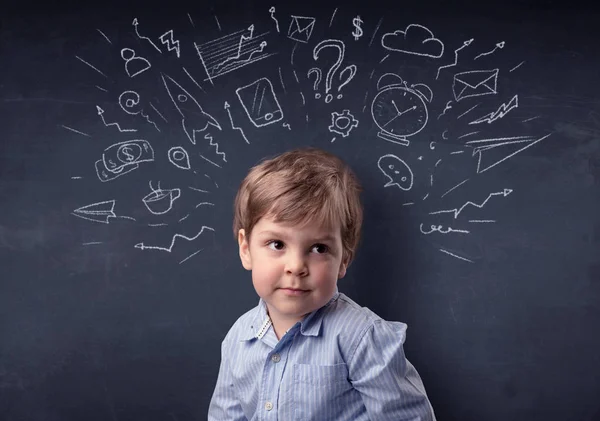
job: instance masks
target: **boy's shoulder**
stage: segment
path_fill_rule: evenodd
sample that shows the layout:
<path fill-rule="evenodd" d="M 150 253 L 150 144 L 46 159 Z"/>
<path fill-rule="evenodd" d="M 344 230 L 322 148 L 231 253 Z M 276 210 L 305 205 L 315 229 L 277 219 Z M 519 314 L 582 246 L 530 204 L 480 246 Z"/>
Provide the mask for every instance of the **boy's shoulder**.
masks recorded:
<path fill-rule="evenodd" d="M 323 309 L 323 324 L 330 328 L 335 326 L 339 329 L 346 330 L 349 326 L 351 331 L 356 332 L 365 331 L 377 323 L 382 322 L 387 323 L 383 318 L 368 308 L 360 305 L 343 293 L 338 293 L 337 298 Z"/>

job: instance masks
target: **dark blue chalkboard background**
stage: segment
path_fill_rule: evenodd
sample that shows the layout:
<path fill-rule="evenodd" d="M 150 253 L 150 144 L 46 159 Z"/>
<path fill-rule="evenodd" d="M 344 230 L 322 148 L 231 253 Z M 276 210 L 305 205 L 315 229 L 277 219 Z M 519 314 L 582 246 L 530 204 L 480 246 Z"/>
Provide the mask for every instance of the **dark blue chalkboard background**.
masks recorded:
<path fill-rule="evenodd" d="M 600 420 L 600 81 L 598 13 L 567 2 L 296 2 L 220 2 L 185 6 L 96 2 L 72 7 L 22 4 L 2 7 L 0 38 L 0 419 L 8 421 L 205 420 L 220 361 L 220 342 L 235 319 L 258 302 L 248 274 L 240 265 L 231 227 L 233 197 L 244 174 L 263 157 L 301 146 L 318 146 L 342 156 L 354 169 L 364 184 L 365 232 L 355 261 L 338 288 L 387 319 L 405 321 L 409 327 L 405 351 L 422 376 L 439 421 Z"/>

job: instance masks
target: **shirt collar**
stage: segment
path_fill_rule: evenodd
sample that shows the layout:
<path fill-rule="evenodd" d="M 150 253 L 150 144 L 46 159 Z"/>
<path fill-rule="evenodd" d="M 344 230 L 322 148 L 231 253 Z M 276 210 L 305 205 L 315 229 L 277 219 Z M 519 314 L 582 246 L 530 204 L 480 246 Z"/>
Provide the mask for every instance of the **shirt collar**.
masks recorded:
<path fill-rule="evenodd" d="M 327 304 L 306 316 L 300 323 L 300 333 L 306 336 L 319 336 L 324 315 L 324 309 L 337 300 L 339 296 L 338 288 L 336 287 L 333 295 Z M 250 318 L 250 322 L 245 331 L 241 336 L 241 341 L 247 341 L 257 339 L 260 332 L 259 332 L 270 320 L 268 316 L 266 304 L 262 298 L 261 298 L 254 312 L 254 316 Z"/>

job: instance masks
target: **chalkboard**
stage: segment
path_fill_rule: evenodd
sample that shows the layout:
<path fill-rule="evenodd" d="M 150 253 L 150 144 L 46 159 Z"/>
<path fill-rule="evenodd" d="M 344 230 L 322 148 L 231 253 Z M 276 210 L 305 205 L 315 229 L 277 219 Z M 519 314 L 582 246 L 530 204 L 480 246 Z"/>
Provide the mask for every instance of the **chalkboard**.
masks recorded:
<path fill-rule="evenodd" d="M 185 6 L 102 2 L 76 6 L 13 7 L 0 16 L 0 419 L 8 421 L 131 420 L 205 420 L 220 361 L 220 343 L 234 320 L 258 302 L 249 275 L 240 265 L 232 230 L 232 201 L 244 174 L 264 157 L 302 146 L 317 146 L 344 158 L 362 180 L 365 219 L 362 242 L 340 290 L 385 318 L 409 324 L 405 353 L 421 374 L 438 420 L 600 420 L 600 104 L 598 15 L 567 2 L 310 2 L 221 2 Z"/>

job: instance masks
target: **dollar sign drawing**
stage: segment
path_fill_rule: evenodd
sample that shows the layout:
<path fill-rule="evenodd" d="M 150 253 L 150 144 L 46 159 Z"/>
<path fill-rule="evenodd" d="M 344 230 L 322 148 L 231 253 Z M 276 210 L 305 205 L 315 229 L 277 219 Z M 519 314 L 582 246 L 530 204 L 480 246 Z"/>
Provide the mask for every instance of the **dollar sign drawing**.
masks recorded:
<path fill-rule="evenodd" d="M 356 41 L 357 40 L 363 36 L 363 31 L 361 27 L 361 25 L 363 22 L 359 15 L 352 20 L 353 26 L 354 24 L 355 29 L 352 33 Z"/>
<path fill-rule="evenodd" d="M 135 156 L 131 153 L 132 151 L 130 147 L 126 146 L 125 146 L 121 149 L 121 153 L 127 158 L 125 158 L 127 162 L 132 162 L 134 159 L 135 161 Z"/>

